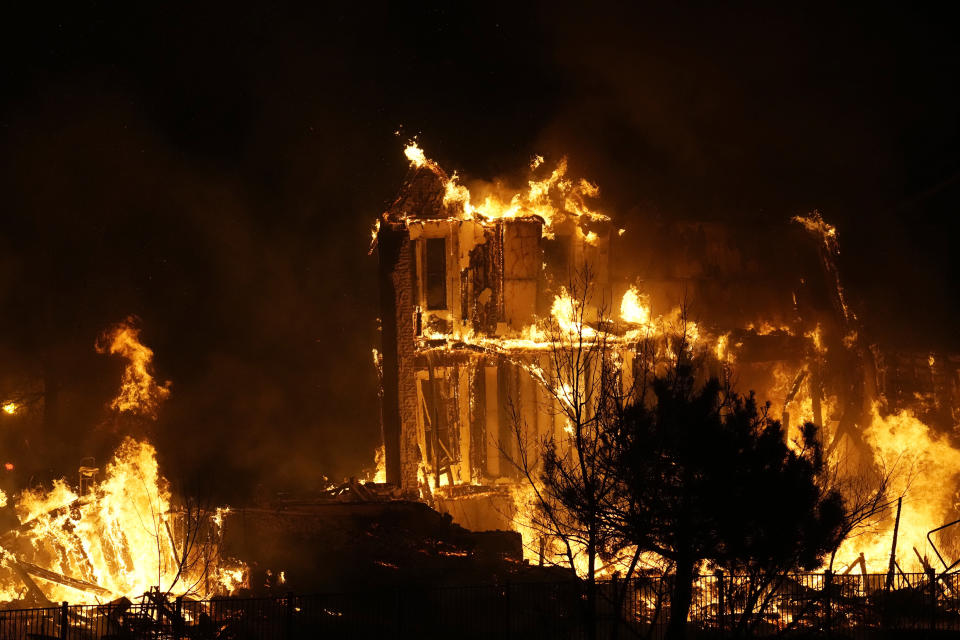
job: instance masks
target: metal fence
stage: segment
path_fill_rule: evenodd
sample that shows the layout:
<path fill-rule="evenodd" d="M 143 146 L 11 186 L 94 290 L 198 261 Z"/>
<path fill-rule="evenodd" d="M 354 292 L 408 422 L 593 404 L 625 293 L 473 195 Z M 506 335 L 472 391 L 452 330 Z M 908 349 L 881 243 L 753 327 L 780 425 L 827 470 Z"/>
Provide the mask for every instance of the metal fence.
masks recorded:
<path fill-rule="evenodd" d="M 301 638 L 512 638 L 534 640 L 541 638 L 663 638 L 669 616 L 672 576 L 599 583 L 592 599 L 582 583 L 523 583 L 469 587 L 408 587 L 356 593 L 297 595 L 244 599 L 228 598 L 199 601 L 183 599 L 168 600 L 159 593 L 146 594 L 139 602 L 0 610 L 0 640 L 92 640 L 96 639 L 211 640 L 297 640 Z M 864 638 L 899 632 L 905 636 L 926 632 L 960 632 L 960 579 L 955 575 L 897 574 L 889 583 L 887 574 L 837 576 L 828 573 L 779 576 L 699 576 L 694 582 L 688 626 L 693 635 L 763 637 L 824 634 Z"/>

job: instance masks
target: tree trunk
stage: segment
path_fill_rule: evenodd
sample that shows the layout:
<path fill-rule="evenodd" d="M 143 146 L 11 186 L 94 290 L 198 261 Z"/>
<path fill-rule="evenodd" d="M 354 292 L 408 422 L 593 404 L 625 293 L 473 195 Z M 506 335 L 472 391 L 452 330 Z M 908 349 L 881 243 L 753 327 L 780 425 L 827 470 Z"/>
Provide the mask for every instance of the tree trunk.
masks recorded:
<path fill-rule="evenodd" d="M 666 640 L 683 640 L 686 636 L 687 617 L 692 599 L 692 587 L 694 563 L 693 558 L 683 555 L 677 558 L 675 572 L 675 580 L 671 594 L 670 607 L 670 616 L 666 636 Z"/>
<path fill-rule="evenodd" d="M 596 565 L 596 547 L 595 536 L 592 526 L 588 534 L 588 543 L 587 547 L 588 559 L 587 594 L 587 618 L 588 640 L 594 640 L 597 636 L 597 623 L 596 592 L 597 588 L 595 575 Z"/>

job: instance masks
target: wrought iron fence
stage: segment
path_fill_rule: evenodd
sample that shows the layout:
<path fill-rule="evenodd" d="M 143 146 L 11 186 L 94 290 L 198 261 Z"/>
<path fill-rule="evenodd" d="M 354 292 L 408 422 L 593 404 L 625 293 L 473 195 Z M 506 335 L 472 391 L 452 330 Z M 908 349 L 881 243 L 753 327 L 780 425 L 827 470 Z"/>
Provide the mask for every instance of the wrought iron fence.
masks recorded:
<path fill-rule="evenodd" d="M 468 587 L 409 586 L 356 593 L 297 595 L 244 599 L 228 598 L 199 601 L 166 598 L 157 593 L 147 594 L 137 602 L 0 610 L 0 640 L 92 640 L 96 639 L 165 640 L 298 640 L 302 638 L 521 638 L 528 640 L 543 638 L 663 638 L 669 617 L 672 576 L 597 583 L 593 596 L 580 582 L 522 583 Z M 710 637 L 735 636 L 770 637 L 829 633 L 847 637 L 873 637 L 879 634 L 960 631 L 960 577 L 953 575 L 901 574 L 834 575 L 829 573 L 770 576 L 700 576 L 695 580 L 687 628 Z"/>

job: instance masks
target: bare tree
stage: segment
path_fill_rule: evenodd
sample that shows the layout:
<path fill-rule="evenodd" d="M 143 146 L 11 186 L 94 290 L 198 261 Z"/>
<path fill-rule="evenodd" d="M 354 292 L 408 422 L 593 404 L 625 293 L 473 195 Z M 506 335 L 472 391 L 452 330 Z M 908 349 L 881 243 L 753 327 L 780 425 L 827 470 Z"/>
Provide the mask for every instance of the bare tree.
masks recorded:
<path fill-rule="evenodd" d="M 531 437 L 529 427 L 515 406 L 510 407 L 514 447 L 501 446 L 501 451 L 521 475 L 533 497 L 533 513 L 529 523 L 539 538 L 541 559 L 550 555 L 584 579 L 588 628 L 592 629 L 597 597 L 596 580 L 602 558 L 612 558 L 624 551 L 621 539 L 611 535 L 604 515 L 615 495 L 615 474 L 611 474 L 609 452 L 617 437 L 616 430 L 627 399 L 632 394 L 632 385 L 624 386 L 617 344 L 622 344 L 612 332 L 613 324 L 607 313 L 607 302 L 596 294 L 589 264 L 571 275 L 555 301 L 553 311 L 544 328 L 549 347 L 540 364 L 524 366 L 543 385 L 548 405 L 538 409 L 551 413 L 563 423 L 562 435 L 551 433 L 539 438 Z M 629 579 L 637 564 L 641 550 L 629 550 L 624 578 Z"/>
<path fill-rule="evenodd" d="M 160 518 L 163 530 L 158 532 L 158 550 L 162 545 L 172 558 L 172 570 L 168 571 L 164 591 L 167 595 L 175 593 L 208 597 L 222 588 L 223 571 L 229 568 L 230 562 L 223 556 L 223 541 L 224 519 L 229 511 L 216 507 L 208 489 L 201 480 L 188 483 L 184 479 L 182 483 L 187 490 L 171 502 L 169 511 Z"/>

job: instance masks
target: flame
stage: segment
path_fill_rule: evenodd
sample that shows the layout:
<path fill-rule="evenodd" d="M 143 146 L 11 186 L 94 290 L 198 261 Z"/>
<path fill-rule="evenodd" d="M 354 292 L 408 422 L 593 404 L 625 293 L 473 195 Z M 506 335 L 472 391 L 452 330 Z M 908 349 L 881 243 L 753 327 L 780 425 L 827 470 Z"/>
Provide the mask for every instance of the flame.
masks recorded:
<path fill-rule="evenodd" d="M 375 466 L 372 472 L 368 472 L 365 482 L 380 483 L 386 483 L 386 465 L 385 446 L 381 444 L 381 445 L 377 447 L 374 453 L 375 462 Z"/>
<path fill-rule="evenodd" d="M 381 223 L 379 218 L 375 220 L 375 221 L 371 229 L 371 241 L 368 250 L 368 255 L 372 255 L 373 251 L 376 249 L 378 240 Z"/>
<path fill-rule="evenodd" d="M 88 584 L 88 588 L 72 587 L 39 575 L 35 577 L 45 596 L 52 601 L 95 603 L 124 596 L 133 599 L 155 587 L 168 594 L 206 597 L 229 593 L 246 584 L 246 565 L 224 559 L 219 551 L 226 508 L 206 509 L 174 507 L 168 481 L 160 474 L 155 449 L 150 443 L 128 437 L 123 441 L 105 468 L 103 480 L 81 495 L 63 479 L 56 480 L 49 490 L 28 489 L 15 498 L 14 510 L 21 524 L 0 551 L 0 563 L 6 566 L 26 562 L 68 578 Z M 122 355 L 128 361 L 117 396 L 109 406 L 117 411 L 155 418 L 158 403 L 169 395 L 168 385 L 158 386 L 151 375 L 152 351 L 139 341 L 139 332 L 129 319 L 105 333 L 97 343 L 97 352 Z M 8 584 L 0 583 L 0 601 L 20 598 L 14 572 L 8 573 Z"/>
<path fill-rule="evenodd" d="M 767 320 L 761 320 L 758 324 L 750 323 L 746 325 L 745 329 L 762 336 L 769 335 L 776 333 L 784 333 L 789 335 L 793 334 L 792 330 L 788 325 L 784 324 L 775 325 Z"/>
<path fill-rule="evenodd" d="M 701 337 L 701 333 L 700 328 L 697 322 L 688 320 L 682 324 L 683 333 L 685 341 L 690 348 L 697 344 Z"/>
<path fill-rule="evenodd" d="M 925 533 L 959 515 L 953 488 L 960 465 L 960 452 L 909 412 L 884 416 L 873 406 L 870 425 L 863 433 L 868 448 L 858 456 L 900 472 L 892 492 L 905 492 L 898 560 L 905 571 L 916 567 L 911 549 L 930 556 Z M 599 192 L 595 183 L 569 177 L 566 159 L 561 159 L 551 170 L 538 155 L 529 164 L 533 175 L 524 188 L 512 191 L 496 185 L 467 186 L 455 172 L 449 177 L 412 141 L 404 151 L 412 167 L 432 170 L 441 178 L 443 201 L 448 221 L 475 221 L 484 224 L 497 220 L 537 217 L 543 220 L 543 236 L 550 238 L 559 222 L 576 222 L 576 236 L 588 245 L 598 245 L 601 239 L 589 222 L 610 220 L 591 206 Z M 818 383 L 828 395 L 819 399 L 818 419 L 827 435 L 836 427 L 844 394 L 815 374 L 820 365 L 830 365 L 828 356 L 844 348 L 854 350 L 860 341 L 854 314 L 847 307 L 836 266 L 839 251 L 837 230 L 815 212 L 809 216 L 793 218 L 821 243 L 821 258 L 846 322 L 837 334 L 826 332 L 819 324 L 803 333 L 780 318 L 765 318 L 744 328 L 756 336 L 802 336 L 810 345 L 803 359 L 814 359 L 800 366 L 797 362 L 752 363 L 768 374 L 768 388 L 757 395 L 768 400 L 775 419 L 788 412 L 792 435 L 799 424 L 815 419 L 811 386 Z M 548 381 L 538 366 L 515 356 L 514 350 L 548 350 L 573 334 L 589 340 L 598 339 L 599 321 L 589 328 L 584 319 L 586 305 L 562 288 L 552 302 L 549 318 L 538 318 L 520 330 L 497 328 L 497 335 L 476 334 L 468 327 L 455 324 L 446 332 L 426 327 L 418 346 L 425 349 L 459 349 L 466 343 L 509 360 L 526 371 L 564 403 L 579 402 L 569 385 Z M 737 332 L 689 321 L 681 306 L 654 317 L 648 298 L 632 285 L 621 299 L 619 335 L 609 337 L 618 350 L 634 348 L 642 340 L 657 338 L 654 358 L 676 358 L 679 347 L 706 354 L 729 366 L 744 343 L 736 341 Z M 889 557 L 892 516 L 865 533 L 846 541 L 836 558 L 847 563 L 863 552 L 871 571 L 885 571 Z M 535 518 L 527 485 L 515 486 L 516 526 L 528 551 L 534 548 Z M 421 466 L 422 490 L 436 491 L 436 479 L 427 466 Z M 960 546 L 956 547 L 947 562 L 960 557 Z M 938 363 L 931 353 L 927 364 L 933 369 Z M 563 430 L 569 434 L 573 427 L 568 423 Z M 445 474 L 438 484 L 449 482 Z"/>
<path fill-rule="evenodd" d="M 577 536 L 572 536 L 566 541 L 570 543 L 569 551 L 559 537 L 554 534 L 556 523 L 552 522 L 541 512 L 538 491 L 542 492 L 543 487 L 538 485 L 536 490 L 528 483 L 510 485 L 509 491 L 513 506 L 513 513 L 511 523 L 513 530 L 521 534 L 524 560 L 532 564 L 539 564 L 542 552 L 544 564 L 572 568 L 578 576 L 585 577 L 589 572 L 589 564 L 585 542 Z M 615 557 L 605 559 L 596 557 L 595 577 L 599 579 L 609 578 L 618 572 L 621 576 L 626 573 L 634 548 L 627 548 Z M 650 553 L 642 559 L 642 565 L 649 565 L 657 561 Z"/>
<path fill-rule="evenodd" d="M 841 283 L 837 266 L 837 262 L 840 254 L 838 237 L 836 228 L 825 221 L 819 212 L 815 210 L 809 216 L 796 216 L 791 219 L 802 226 L 822 243 L 821 259 L 832 285 L 833 290 L 843 314 L 844 320 L 849 323 L 856 321 L 856 315 L 849 307 L 847 303 L 844 289 Z"/>
<path fill-rule="evenodd" d="M 812 233 L 820 235 L 826 238 L 834 239 L 837 235 L 835 226 L 824 221 L 818 212 L 814 212 L 809 216 L 802 216 L 798 215 L 793 217 L 792 221 L 796 222 Z"/>
<path fill-rule="evenodd" d="M 920 571 L 922 567 L 913 550 L 926 557 L 935 569 L 943 570 L 927 540 L 928 532 L 960 516 L 955 487 L 960 467 L 960 451 L 952 446 L 947 437 L 937 434 L 908 410 L 884 416 L 875 403 L 871 411 L 872 422 L 863 434 L 872 451 L 873 461 L 883 469 L 891 470 L 891 496 L 904 495 L 898 535 L 897 562 L 904 571 Z M 848 539 L 837 554 L 838 559 L 850 563 L 863 552 L 869 571 L 886 571 L 889 563 L 894 513 L 890 513 L 888 518 L 866 534 Z M 934 539 L 948 564 L 956 559 L 960 553 L 956 545 Z"/>
<path fill-rule="evenodd" d="M 728 346 L 729 334 L 725 334 L 718 337 L 715 348 L 715 353 L 718 361 L 722 362 L 726 360 L 728 355 Z"/>
<path fill-rule="evenodd" d="M 576 302 L 570 297 L 565 288 L 561 288 L 560 294 L 556 295 L 553 303 L 551 307 L 551 315 L 562 330 L 573 333 L 579 325 L 575 322 Z"/>
<path fill-rule="evenodd" d="M 136 597 L 156 586 L 174 595 L 211 595 L 231 592 L 245 583 L 244 565 L 221 560 L 217 544 L 208 547 L 207 541 L 220 541 L 225 510 L 220 509 L 204 518 L 189 519 L 172 507 L 168 483 L 159 472 L 155 449 L 150 443 L 127 438 L 120 446 L 105 471 L 105 478 L 91 494 L 80 496 L 61 479 L 48 491 L 26 490 L 19 497 L 14 508 L 22 525 L 18 537 L 30 550 L 28 560 L 57 573 L 97 585 L 104 591 L 96 594 L 44 580 L 40 581 L 46 596 L 53 601 L 92 602 L 121 596 Z M 202 544 L 185 544 L 188 539 L 201 540 Z"/>
<path fill-rule="evenodd" d="M 551 308 L 551 316 L 560 330 L 568 334 L 591 339 L 596 333 L 595 329 L 583 325 L 584 307 L 582 301 L 572 298 L 565 288 L 561 287 L 560 293 L 556 295 Z"/>
<path fill-rule="evenodd" d="M 421 499 L 426 499 L 428 490 L 431 495 L 435 493 L 439 487 L 445 487 L 450 485 L 450 481 L 449 476 L 445 473 L 440 473 L 438 486 L 435 471 L 431 465 L 421 460 L 418 464 L 418 481 L 420 484 L 420 495 Z"/>
<path fill-rule="evenodd" d="M 818 323 L 814 329 L 804 333 L 804 337 L 810 339 L 816 352 L 822 354 L 826 352 L 826 348 L 823 341 L 823 332 L 820 324 Z"/>
<path fill-rule="evenodd" d="M 426 165 L 428 161 L 423 151 L 415 141 L 410 141 L 404 150 L 404 153 L 411 165 L 418 168 Z"/>
<path fill-rule="evenodd" d="M 2 408 L 3 412 L 9 415 L 13 415 L 16 414 L 19 408 L 15 402 L 8 402 L 4 404 L 3 403 Z"/>
<path fill-rule="evenodd" d="M 122 375 L 120 391 L 109 407 L 120 412 L 127 412 L 155 418 L 159 404 L 170 395 L 169 382 L 159 386 L 154 380 L 152 373 L 152 365 L 153 351 L 141 343 L 139 339 L 140 329 L 135 326 L 134 320 L 131 316 L 101 336 L 96 345 L 97 352 L 115 354 L 119 355 L 127 360 L 127 365 Z"/>
<path fill-rule="evenodd" d="M 575 180 L 567 177 L 567 160 L 563 157 L 546 178 L 528 180 L 526 191 L 490 190 L 479 198 L 467 187 L 460 183 L 460 177 L 456 172 L 448 179 L 435 163 L 427 157 L 415 141 L 410 141 L 403 152 L 413 168 L 429 167 L 445 178 L 443 204 L 453 210 L 453 215 L 459 219 L 484 221 L 515 218 L 538 217 L 544 221 L 544 235 L 552 238 L 552 227 L 557 221 L 572 218 L 580 222 L 595 221 L 610 221 L 609 217 L 592 209 L 587 203 L 587 199 L 596 199 L 599 195 L 599 187 L 585 179 Z M 544 162 L 542 156 L 536 156 L 530 165 L 532 171 L 538 170 Z M 591 244 L 598 242 L 596 232 L 585 232 L 585 240 Z"/>
<path fill-rule="evenodd" d="M 535 323 L 532 324 L 524 328 L 521 333 L 521 339 L 529 341 L 533 343 L 543 343 L 546 339 L 546 333 Z"/>

